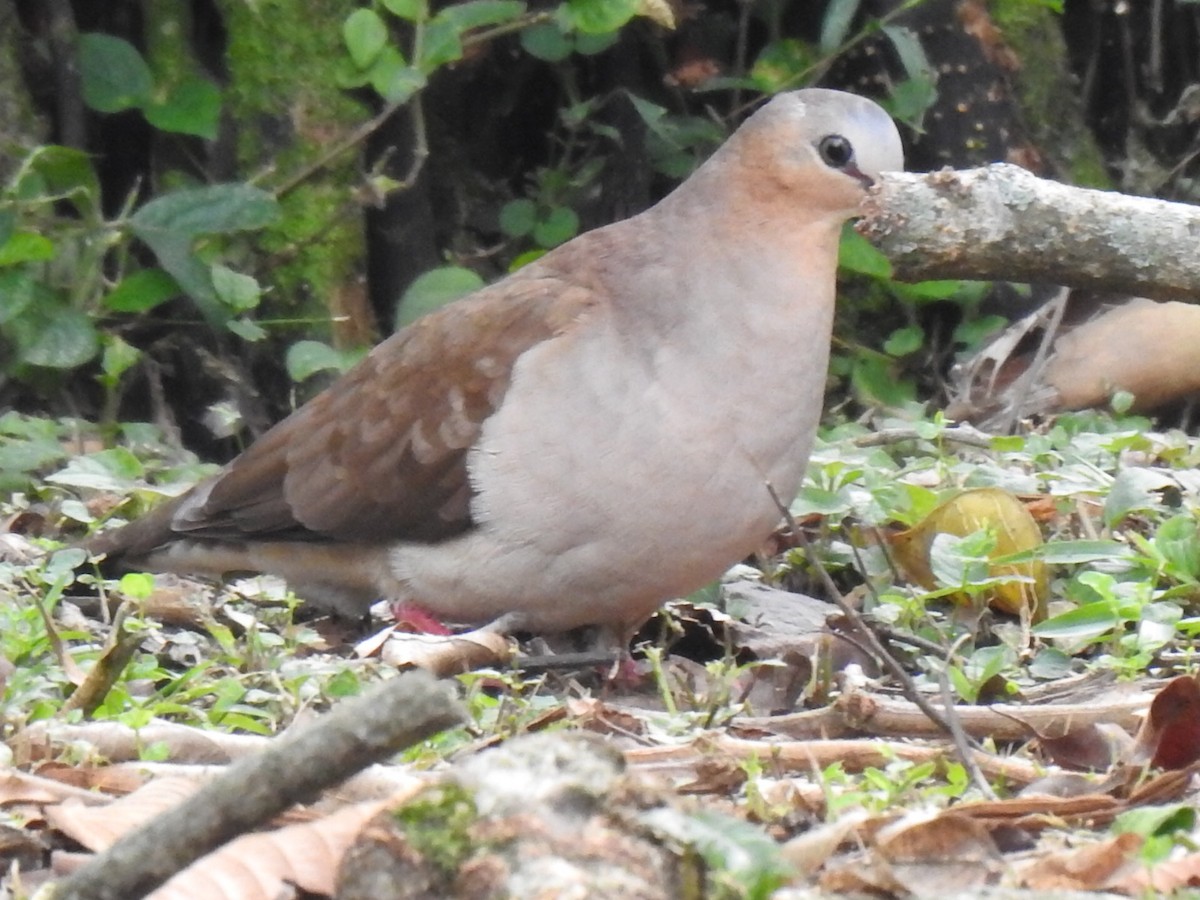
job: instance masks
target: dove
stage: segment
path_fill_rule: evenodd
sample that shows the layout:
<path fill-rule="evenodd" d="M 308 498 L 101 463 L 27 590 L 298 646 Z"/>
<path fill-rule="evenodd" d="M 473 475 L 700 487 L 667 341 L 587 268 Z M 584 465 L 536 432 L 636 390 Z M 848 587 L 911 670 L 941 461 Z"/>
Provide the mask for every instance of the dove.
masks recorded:
<path fill-rule="evenodd" d="M 88 548 L 129 568 L 221 577 L 240 572 L 281 575 L 299 596 L 348 615 L 361 615 L 378 599 L 415 606 L 448 623 L 497 624 L 506 630 L 551 633 L 586 625 L 632 630 L 666 601 L 700 588 L 755 551 L 781 521 L 780 507 L 798 491 L 822 409 L 834 311 L 839 232 L 881 173 L 903 168 L 902 142 L 890 117 L 871 100 L 832 90 L 806 89 L 776 95 L 750 116 L 693 174 L 658 203 L 631 218 L 582 234 L 492 285 L 426 315 L 377 345 L 361 362 L 265 434 L 215 475 L 129 524 L 94 535 Z"/>

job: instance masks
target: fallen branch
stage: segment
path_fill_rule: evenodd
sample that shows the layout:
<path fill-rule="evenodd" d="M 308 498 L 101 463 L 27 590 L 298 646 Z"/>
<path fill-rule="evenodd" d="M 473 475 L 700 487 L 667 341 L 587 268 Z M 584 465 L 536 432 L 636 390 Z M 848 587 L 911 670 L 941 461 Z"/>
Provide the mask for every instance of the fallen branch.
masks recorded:
<path fill-rule="evenodd" d="M 262 754 L 236 762 L 226 773 L 184 801 L 118 841 L 104 853 L 60 883 L 53 895 L 58 900 L 115 900 L 144 896 L 190 863 L 233 838 L 265 822 L 294 803 L 313 799 L 318 793 L 375 762 L 465 720 L 448 687 L 433 680 L 427 673 L 418 671 L 391 678 L 360 697 L 342 703 L 312 725 L 284 735 Z"/>
<path fill-rule="evenodd" d="M 896 277 L 906 281 L 955 278 L 1050 283 L 1111 293 L 1126 293 L 1166 300 L 1200 299 L 1200 255 L 1191 251 L 1200 239 L 1200 207 L 1116 193 L 1079 188 L 1039 178 L 1013 164 L 996 164 L 971 170 L 946 170 L 922 175 L 899 173 L 885 175 L 879 190 L 867 200 L 858 229 L 891 259 Z"/>

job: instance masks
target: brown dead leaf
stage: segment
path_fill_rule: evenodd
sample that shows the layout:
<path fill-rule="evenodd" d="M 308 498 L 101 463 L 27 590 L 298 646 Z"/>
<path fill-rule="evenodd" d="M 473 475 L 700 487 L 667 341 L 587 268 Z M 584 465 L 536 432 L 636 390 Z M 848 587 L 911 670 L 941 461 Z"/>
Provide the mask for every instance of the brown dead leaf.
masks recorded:
<path fill-rule="evenodd" d="M 1120 760 L 1127 758 L 1132 742 L 1127 732 L 1108 723 L 1089 723 L 1072 729 L 1060 737 L 1039 737 L 1036 743 L 1042 757 L 1055 765 L 1078 771 L 1106 771 Z"/>
<path fill-rule="evenodd" d="M 969 890 L 987 883 L 1000 871 L 1001 857 L 986 827 L 974 819 L 950 811 L 928 818 L 907 816 L 884 827 L 875 835 L 875 851 L 890 867 L 893 876 L 913 894 L 951 893 Z"/>
<path fill-rule="evenodd" d="M 781 848 L 781 856 L 803 878 L 809 877 L 825 865 L 832 855 L 869 816 L 864 810 L 851 811 L 832 822 L 822 824 L 784 843 Z"/>
<path fill-rule="evenodd" d="M 1186 888 L 1194 888 L 1200 886 L 1200 853 L 1192 853 L 1180 858 L 1162 861 L 1149 868 L 1143 866 L 1127 874 L 1111 885 L 1134 896 L 1175 896 Z M 1184 896 L 1189 896 L 1191 892 L 1185 892 Z"/>
<path fill-rule="evenodd" d="M 46 817 L 49 824 L 92 852 L 100 852 L 106 849 L 125 833 L 141 825 L 190 796 L 202 785 L 199 781 L 183 778 L 163 778 L 152 781 L 133 793 L 103 806 L 85 806 L 74 799 L 46 809 Z"/>
<path fill-rule="evenodd" d="M 1153 767 L 1171 770 L 1185 768 L 1200 759 L 1200 684 L 1193 676 L 1179 676 L 1166 684 L 1155 697 L 1138 733 L 1129 759 L 1136 764 L 1148 761 Z"/>
<path fill-rule="evenodd" d="M 639 715 L 595 698 L 584 697 L 582 698 L 568 698 L 565 703 L 566 712 L 578 727 L 597 733 L 624 736 L 639 736 L 645 734 L 647 727 L 646 721 Z"/>
<path fill-rule="evenodd" d="M 366 823 L 381 810 L 403 799 L 395 798 L 387 801 L 352 805 L 321 819 L 285 827 L 276 831 L 246 835 L 195 862 L 148 896 L 147 900 L 195 900 L 202 897 L 208 900 L 275 900 L 288 885 L 294 885 L 309 894 L 334 895 L 337 870 L 343 856 Z"/>
<path fill-rule="evenodd" d="M 1094 891 L 1103 889 L 1125 879 L 1129 870 L 1140 866 L 1133 858 L 1142 846 L 1143 838 L 1129 832 L 1110 839 L 1073 850 L 1053 852 L 1039 858 L 1019 872 L 1022 886 L 1038 891 Z"/>
<path fill-rule="evenodd" d="M 440 677 L 458 674 L 480 668 L 506 664 L 513 653 L 509 639 L 502 634 L 484 629 L 454 635 L 441 635 L 395 632 L 391 634 L 381 648 L 381 657 L 384 662 L 397 668 L 416 667 L 422 668 Z"/>

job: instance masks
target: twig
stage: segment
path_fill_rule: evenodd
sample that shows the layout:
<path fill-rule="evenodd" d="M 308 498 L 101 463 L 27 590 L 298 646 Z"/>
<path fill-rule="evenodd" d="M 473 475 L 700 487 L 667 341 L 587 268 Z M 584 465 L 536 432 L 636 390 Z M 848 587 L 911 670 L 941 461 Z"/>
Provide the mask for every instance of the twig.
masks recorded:
<path fill-rule="evenodd" d="M 992 449 L 992 436 L 970 426 L 957 426 L 943 429 L 932 437 L 922 433 L 915 428 L 903 428 L 881 429 L 854 439 L 850 442 L 856 447 L 866 448 L 919 440 L 944 441 L 984 449 Z"/>
<path fill-rule="evenodd" d="M 117 841 L 112 847 L 62 882 L 54 895 L 58 900 L 117 900 L 144 896 L 199 857 L 281 812 L 293 803 L 311 800 L 316 794 L 373 763 L 465 720 L 465 715 L 448 688 L 420 670 L 394 677 L 359 697 L 340 704 L 314 724 L 284 735 L 262 754 L 236 762 L 223 775 L 174 808 Z"/>
<path fill-rule="evenodd" d="M 772 485 L 768 483 L 766 487 L 778 508 L 784 516 L 793 537 L 804 550 L 809 563 L 813 566 L 827 591 L 858 633 L 863 637 L 876 659 L 900 685 L 902 693 L 944 731 L 948 734 L 953 733 L 950 725 L 937 709 L 920 693 L 901 665 L 888 651 L 859 613 L 846 600 L 819 559 L 813 551 L 806 537 L 798 526 L 786 505 L 782 503 Z"/>

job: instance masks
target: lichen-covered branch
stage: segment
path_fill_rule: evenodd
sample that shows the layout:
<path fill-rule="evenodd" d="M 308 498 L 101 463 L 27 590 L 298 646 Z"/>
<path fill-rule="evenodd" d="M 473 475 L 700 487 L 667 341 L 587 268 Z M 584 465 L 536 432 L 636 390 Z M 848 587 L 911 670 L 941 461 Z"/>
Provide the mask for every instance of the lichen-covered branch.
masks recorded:
<path fill-rule="evenodd" d="M 1075 187 L 1041 179 L 1014 165 L 997 164 L 982 168 L 917 175 L 900 173 L 886 175 L 879 190 L 868 200 L 858 229 L 892 260 L 896 278 L 907 281 L 956 278 L 1051 283 L 1112 293 L 1128 293 L 1160 299 L 1200 300 L 1200 207 Z"/>

